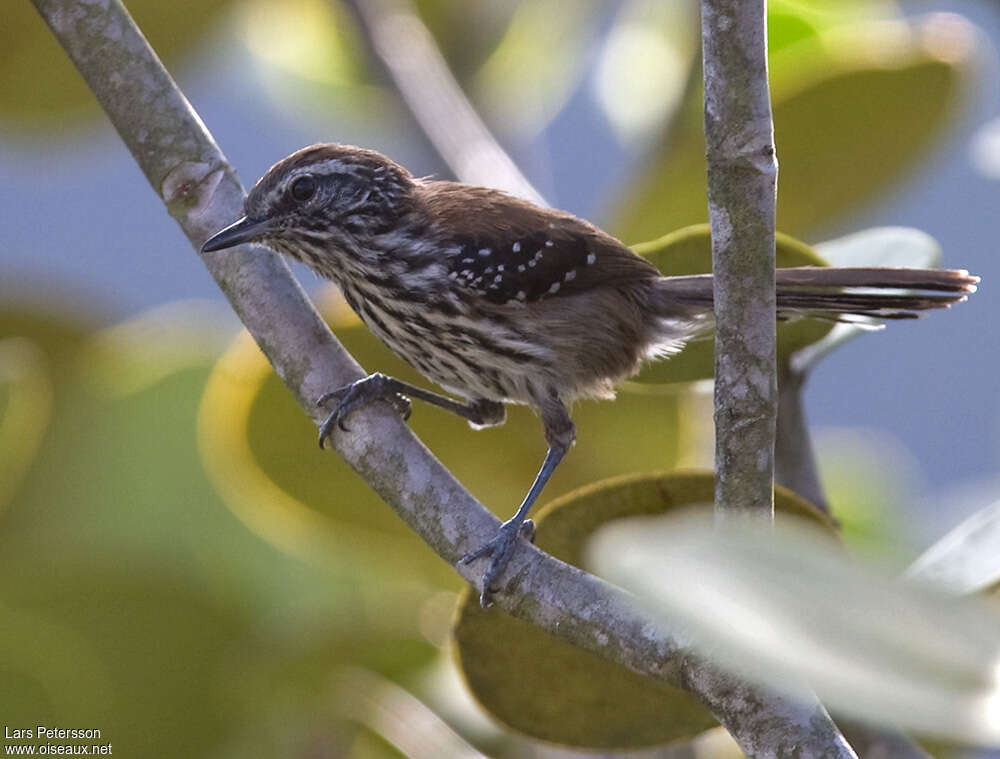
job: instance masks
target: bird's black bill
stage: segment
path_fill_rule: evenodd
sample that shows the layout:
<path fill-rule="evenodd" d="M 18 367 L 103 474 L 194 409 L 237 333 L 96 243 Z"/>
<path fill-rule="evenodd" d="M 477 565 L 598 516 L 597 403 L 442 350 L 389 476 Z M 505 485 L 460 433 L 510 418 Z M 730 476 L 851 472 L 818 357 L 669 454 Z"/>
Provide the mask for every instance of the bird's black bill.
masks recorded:
<path fill-rule="evenodd" d="M 256 221 L 244 217 L 221 230 L 204 242 L 201 248 L 202 253 L 220 250 L 251 241 L 260 237 L 269 229 L 266 221 Z"/>

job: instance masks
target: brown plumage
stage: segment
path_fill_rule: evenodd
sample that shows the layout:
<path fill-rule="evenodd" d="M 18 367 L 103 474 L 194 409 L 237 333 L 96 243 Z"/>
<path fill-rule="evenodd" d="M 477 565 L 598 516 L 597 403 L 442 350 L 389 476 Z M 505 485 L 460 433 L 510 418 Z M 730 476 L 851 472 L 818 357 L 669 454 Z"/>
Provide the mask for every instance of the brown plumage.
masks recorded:
<path fill-rule="evenodd" d="M 320 398 L 339 402 L 320 430 L 320 445 L 355 408 L 382 398 L 402 407 L 409 395 L 461 415 L 476 427 L 504 422 L 504 403 L 526 403 L 540 413 L 550 450 L 539 474 L 514 517 L 503 524 L 495 539 L 462 560 L 492 557 L 482 582 L 484 605 L 513 552 L 530 508 L 576 436 L 566 405 L 579 397 L 613 397 L 615 385 L 637 371 L 645 360 L 675 353 L 688 340 L 709 333 L 712 322 L 712 275 L 665 277 L 650 263 L 590 223 L 563 212 L 545 209 L 493 190 L 450 182 L 415 179 L 406 169 L 377 152 L 333 144 L 308 147 L 275 164 L 255 186 L 245 202 L 246 216 L 205 242 L 205 252 L 255 240 L 305 264 L 335 283 L 367 326 L 395 352 L 429 378 L 465 401 L 458 402 L 377 374 Z M 957 302 L 975 290 L 977 279 L 960 270 L 799 268 L 776 272 L 778 319 L 813 317 L 837 320 L 903 319 Z"/>

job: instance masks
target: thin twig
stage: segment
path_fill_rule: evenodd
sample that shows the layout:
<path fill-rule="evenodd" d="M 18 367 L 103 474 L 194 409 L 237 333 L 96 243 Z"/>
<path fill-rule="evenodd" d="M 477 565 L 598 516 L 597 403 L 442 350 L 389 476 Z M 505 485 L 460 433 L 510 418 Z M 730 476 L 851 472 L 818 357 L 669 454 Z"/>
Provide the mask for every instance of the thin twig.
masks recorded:
<path fill-rule="evenodd" d="M 408 0 L 347 0 L 361 21 L 373 49 L 423 131 L 442 158 L 461 181 L 502 190 L 542 205 L 545 201 L 499 144 L 460 88 L 429 31 Z"/>
<path fill-rule="evenodd" d="M 130 18 L 120 1 L 32 0 L 89 85 L 149 181 L 196 249 L 209 235 L 242 213 L 244 194 L 235 174 L 203 125 Z M 497 606 L 563 639 L 636 671 L 689 689 L 709 705 L 748 754 L 761 757 L 780 756 L 846 756 L 827 727 L 829 719 L 818 704 L 771 710 L 772 700 L 756 701 L 753 720 L 745 714 L 749 692 L 688 652 L 682 638 L 636 608 L 625 595 L 603 581 L 526 545 L 511 562 L 509 592 L 497 597 Z M 243 246 L 232 252 L 204 257 L 205 264 L 258 344 L 307 414 L 318 423 L 324 414 L 313 402 L 322 392 L 363 376 L 360 368 L 331 333 L 280 259 L 257 246 Z M 499 521 L 458 484 L 391 410 L 373 406 L 354 415 L 350 433 L 336 436 L 335 449 L 440 556 L 454 566 L 462 555 L 494 535 Z M 480 581 L 475 570 L 461 565 L 455 569 L 472 583 Z M 769 746 L 760 746 L 761 719 L 767 719 Z"/>

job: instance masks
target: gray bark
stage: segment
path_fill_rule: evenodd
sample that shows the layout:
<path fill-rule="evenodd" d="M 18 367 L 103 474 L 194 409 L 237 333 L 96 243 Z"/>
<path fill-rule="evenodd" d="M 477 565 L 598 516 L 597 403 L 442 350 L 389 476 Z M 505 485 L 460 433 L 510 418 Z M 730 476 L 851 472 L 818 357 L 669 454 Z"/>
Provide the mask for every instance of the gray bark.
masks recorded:
<path fill-rule="evenodd" d="M 740 514 L 773 517 L 774 438 L 777 409 L 775 299 L 774 275 L 775 249 L 774 233 L 777 169 L 767 74 L 764 0 L 702 0 L 702 40 L 705 89 L 705 127 L 708 174 L 708 201 L 712 238 L 716 327 L 715 372 L 716 473 L 716 513 L 721 519 Z"/>

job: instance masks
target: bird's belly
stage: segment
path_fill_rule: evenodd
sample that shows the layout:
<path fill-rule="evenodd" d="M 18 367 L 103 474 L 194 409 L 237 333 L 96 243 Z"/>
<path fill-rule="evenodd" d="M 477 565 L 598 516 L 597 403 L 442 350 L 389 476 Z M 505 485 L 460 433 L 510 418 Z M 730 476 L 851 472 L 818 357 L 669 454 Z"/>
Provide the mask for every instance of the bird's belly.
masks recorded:
<path fill-rule="evenodd" d="M 535 345 L 528 343 L 518 334 L 502 323 L 465 314 L 445 313 L 430 308 L 402 311 L 389 305 L 365 302 L 356 310 L 369 329 L 395 353 L 429 379 L 451 392 L 464 397 L 535 405 L 550 392 L 546 377 L 547 356 Z"/>

